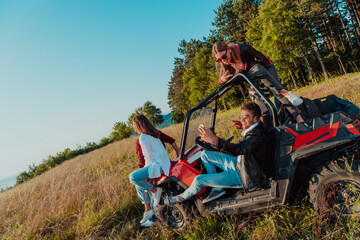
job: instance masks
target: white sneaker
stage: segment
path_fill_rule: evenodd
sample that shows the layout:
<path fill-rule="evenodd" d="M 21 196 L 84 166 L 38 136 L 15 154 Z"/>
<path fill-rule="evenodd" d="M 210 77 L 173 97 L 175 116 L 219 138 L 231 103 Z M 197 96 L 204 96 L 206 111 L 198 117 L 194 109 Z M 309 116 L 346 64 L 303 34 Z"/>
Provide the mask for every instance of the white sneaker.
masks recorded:
<path fill-rule="evenodd" d="M 159 204 L 162 192 L 162 188 L 158 187 L 157 188 L 157 189 L 155 193 L 151 193 L 152 198 L 153 200 L 153 204 L 154 208 Z"/>
<path fill-rule="evenodd" d="M 149 220 L 154 214 L 155 214 L 153 210 L 152 209 L 148 211 L 143 212 L 145 213 L 144 214 L 143 218 L 140 222 L 140 224 L 142 224 Z"/>
<path fill-rule="evenodd" d="M 152 226 L 154 222 L 150 220 L 145 221 L 147 222 L 141 223 L 142 228 L 143 227 L 148 227 Z"/>
<path fill-rule="evenodd" d="M 177 196 L 171 196 L 165 199 L 164 202 L 165 205 L 173 205 L 178 203 L 184 201 L 184 199 L 182 199 L 180 195 L 175 195 Z"/>
<path fill-rule="evenodd" d="M 299 97 L 289 91 L 285 96 L 293 105 L 297 107 L 298 106 L 302 104 L 303 102 L 303 100 Z"/>

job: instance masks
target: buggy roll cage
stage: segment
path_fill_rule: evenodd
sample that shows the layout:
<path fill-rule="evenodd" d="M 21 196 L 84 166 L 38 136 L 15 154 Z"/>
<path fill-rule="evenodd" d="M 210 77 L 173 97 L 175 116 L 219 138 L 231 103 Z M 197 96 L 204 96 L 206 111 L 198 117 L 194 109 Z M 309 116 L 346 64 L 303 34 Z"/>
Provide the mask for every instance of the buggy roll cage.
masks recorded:
<path fill-rule="evenodd" d="M 242 85 L 244 80 L 249 83 L 251 87 L 255 89 L 255 90 L 260 96 L 270 111 L 272 118 L 272 122 L 274 127 L 278 126 L 278 118 L 275 106 L 274 105 L 259 87 L 247 74 L 243 73 L 238 73 L 226 82 L 211 93 L 194 107 L 189 110 L 186 115 L 184 119 L 184 124 L 181 142 L 180 147 L 180 160 L 184 160 L 186 158 L 185 151 L 186 141 L 189 124 L 192 113 L 201 108 L 206 106 L 215 101 L 214 107 L 212 107 L 210 127 L 211 130 L 214 131 L 215 122 L 217 109 L 217 104 L 216 100 L 218 99 L 225 93 L 233 87 L 237 85 Z"/>

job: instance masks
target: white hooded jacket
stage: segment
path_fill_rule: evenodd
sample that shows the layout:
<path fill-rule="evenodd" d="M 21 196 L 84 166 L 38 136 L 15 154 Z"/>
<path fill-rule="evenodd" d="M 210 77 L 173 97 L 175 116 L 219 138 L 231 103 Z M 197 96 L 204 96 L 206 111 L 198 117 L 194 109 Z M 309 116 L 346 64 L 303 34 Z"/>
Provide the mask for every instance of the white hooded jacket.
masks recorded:
<path fill-rule="evenodd" d="M 153 137 L 147 134 L 141 134 L 139 138 L 139 142 L 145 159 L 145 167 L 149 167 L 149 178 L 156 178 L 161 176 L 161 170 L 163 171 L 165 175 L 169 175 L 170 164 L 171 162 L 169 157 L 160 139 L 156 138 Z"/>

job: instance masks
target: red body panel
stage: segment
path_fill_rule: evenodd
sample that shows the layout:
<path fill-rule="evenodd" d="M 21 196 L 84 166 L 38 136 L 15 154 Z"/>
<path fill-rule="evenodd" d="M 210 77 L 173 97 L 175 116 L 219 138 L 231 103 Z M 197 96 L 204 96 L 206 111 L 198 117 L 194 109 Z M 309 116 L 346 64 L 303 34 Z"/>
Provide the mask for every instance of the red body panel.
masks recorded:
<path fill-rule="evenodd" d="M 174 176 L 176 177 L 183 182 L 188 186 L 190 186 L 193 180 L 197 175 L 201 174 L 199 170 L 196 169 L 186 162 L 187 161 L 180 160 L 180 162 L 174 167 L 170 169 L 170 173 L 169 176 Z"/>
<path fill-rule="evenodd" d="M 349 131 L 355 135 L 355 136 L 360 134 L 360 132 L 355 128 L 356 127 L 351 124 L 346 124 L 348 125 L 345 125 Z"/>
<path fill-rule="evenodd" d="M 193 181 L 195 177 L 201 174 L 199 170 L 194 167 L 199 161 L 201 161 L 200 157 L 196 157 L 195 155 L 202 151 L 203 151 L 203 149 L 199 147 L 195 147 L 191 152 L 187 153 L 187 159 L 185 160 L 180 160 L 172 163 L 169 174 L 169 176 L 162 175 L 161 177 L 157 179 L 158 183 L 172 176 L 176 177 L 177 178 L 188 186 L 190 186 Z M 200 194 L 206 190 L 206 188 L 204 188 L 197 194 Z M 191 158 L 196 158 L 194 159 Z"/>
<path fill-rule="evenodd" d="M 303 149 L 307 147 L 311 146 L 315 144 L 326 140 L 336 136 L 340 123 L 338 122 L 334 124 L 333 123 L 330 133 L 323 137 L 299 149 Z"/>
<path fill-rule="evenodd" d="M 340 122 L 336 122 L 332 126 L 330 130 L 330 125 L 326 125 L 326 126 L 320 128 L 305 134 L 300 135 L 293 130 L 287 127 L 284 128 L 293 135 L 295 136 L 295 141 L 293 147 L 293 152 L 297 149 L 302 149 L 306 148 L 315 144 L 331 138 L 335 136 L 336 136 L 339 126 Z M 319 139 L 315 141 L 314 142 L 315 139 Z M 321 138 L 319 137 L 324 136 Z"/>

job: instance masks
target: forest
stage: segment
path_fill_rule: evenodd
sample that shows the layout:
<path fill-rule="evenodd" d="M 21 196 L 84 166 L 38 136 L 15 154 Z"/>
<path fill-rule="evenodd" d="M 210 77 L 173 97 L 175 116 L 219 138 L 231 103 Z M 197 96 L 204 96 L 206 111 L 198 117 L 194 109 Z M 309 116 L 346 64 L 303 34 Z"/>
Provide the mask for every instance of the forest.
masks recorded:
<path fill-rule="evenodd" d="M 266 1 L 254 0 L 224 0 L 215 11 L 215 16 L 209 36 L 205 37 L 201 40 L 193 39 L 188 41 L 182 40 L 179 45 L 178 51 L 181 57 L 175 58 L 172 76 L 169 83 L 168 100 L 173 121 L 177 123 L 182 122 L 185 112 L 218 87 L 218 74 L 215 68 L 215 63 L 212 53 L 212 46 L 215 42 L 222 41 L 229 43 L 247 43 L 259 51 L 269 56 L 275 65 L 283 85 L 290 89 L 297 89 L 306 85 L 315 84 L 333 77 L 352 72 L 358 72 L 360 67 L 360 3 L 355 0 L 270 0 Z M 237 94 L 242 94 L 240 90 L 234 91 L 221 103 L 224 110 L 241 105 Z"/>

